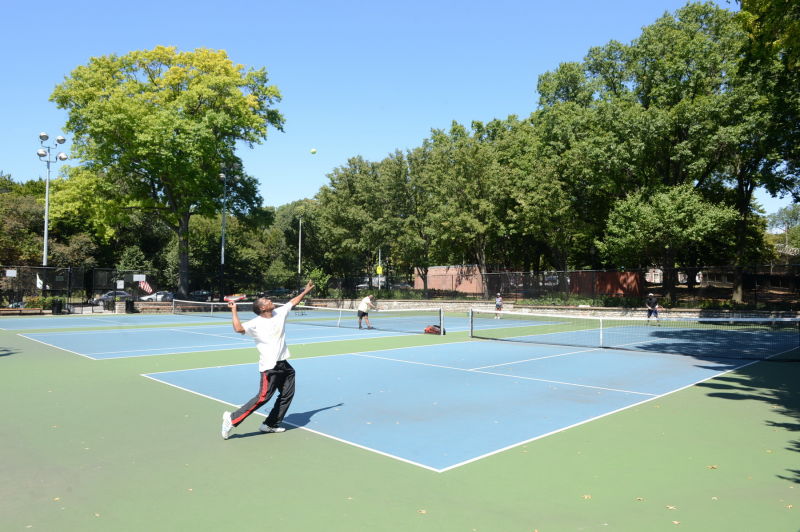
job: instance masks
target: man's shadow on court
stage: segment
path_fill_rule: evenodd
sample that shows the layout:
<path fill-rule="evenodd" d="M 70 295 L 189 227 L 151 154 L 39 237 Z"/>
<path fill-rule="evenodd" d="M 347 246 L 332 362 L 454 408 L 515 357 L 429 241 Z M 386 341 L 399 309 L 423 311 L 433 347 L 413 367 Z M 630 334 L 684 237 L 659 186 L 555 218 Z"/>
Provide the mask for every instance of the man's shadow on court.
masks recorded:
<path fill-rule="evenodd" d="M 326 410 L 343 406 L 344 403 L 339 403 L 337 404 L 305 412 L 301 412 L 289 414 L 284 420 L 287 431 L 296 429 L 304 426 L 308 424 L 313 416 L 318 413 Z M 238 434 L 231 434 L 229 439 L 240 438 L 263 435 L 266 434 L 258 431 Z"/>

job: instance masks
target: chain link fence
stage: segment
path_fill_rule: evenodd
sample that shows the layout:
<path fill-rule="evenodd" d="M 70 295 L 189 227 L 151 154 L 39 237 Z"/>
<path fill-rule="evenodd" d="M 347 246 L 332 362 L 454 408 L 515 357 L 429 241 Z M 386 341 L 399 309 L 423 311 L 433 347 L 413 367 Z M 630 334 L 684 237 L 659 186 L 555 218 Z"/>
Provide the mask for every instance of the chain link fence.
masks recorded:
<path fill-rule="evenodd" d="M 36 307 L 51 310 L 55 313 L 68 312 L 90 312 L 111 310 L 116 302 L 137 300 L 157 290 L 158 286 L 151 286 L 152 272 L 98 268 L 30 266 L 0 266 L 0 307 L 23 308 Z"/>
<path fill-rule="evenodd" d="M 661 299 L 663 305 L 678 308 L 733 308 L 744 306 L 755 309 L 784 310 L 800 310 L 800 265 L 765 265 L 751 268 L 719 267 L 628 270 L 584 270 L 528 272 L 493 272 L 481 274 L 475 266 L 453 266 L 431 267 L 424 276 L 418 271 L 414 274 L 399 274 L 388 270 L 384 275 L 354 274 L 342 277 L 333 277 L 317 290 L 318 296 L 333 299 L 353 299 L 371 293 L 382 299 L 438 299 L 493 300 L 498 293 L 509 303 L 538 305 L 605 306 L 640 307 L 648 293 L 653 293 Z M 0 307 L 27 306 L 50 308 L 58 300 L 69 312 L 91 312 L 109 309 L 118 301 L 137 301 L 148 295 L 172 287 L 160 287 L 155 280 L 161 277 L 154 272 L 99 268 L 24 266 L 0 266 Z M 300 290 L 306 280 L 298 278 L 291 286 L 275 287 L 256 292 L 252 296 L 264 294 L 279 300 L 288 299 Z M 211 292 L 193 293 L 189 297 L 207 300 L 217 296 Z M 742 303 L 733 303 L 734 289 L 739 286 Z"/>

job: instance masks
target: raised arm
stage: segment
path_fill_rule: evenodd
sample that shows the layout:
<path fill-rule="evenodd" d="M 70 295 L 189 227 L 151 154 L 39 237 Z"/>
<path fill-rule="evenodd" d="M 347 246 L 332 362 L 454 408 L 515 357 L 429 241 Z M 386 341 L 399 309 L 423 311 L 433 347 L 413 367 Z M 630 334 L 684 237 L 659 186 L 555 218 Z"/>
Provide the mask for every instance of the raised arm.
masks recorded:
<path fill-rule="evenodd" d="M 305 296 L 313 290 L 314 286 L 313 281 L 309 280 L 306 286 L 302 292 L 289 301 L 290 305 L 293 307 L 298 305 L 302 301 Z"/>
<path fill-rule="evenodd" d="M 245 330 L 241 324 L 238 314 L 236 302 L 231 301 L 227 303 L 231 311 L 232 319 L 232 323 L 234 331 L 241 334 L 245 334 Z"/>

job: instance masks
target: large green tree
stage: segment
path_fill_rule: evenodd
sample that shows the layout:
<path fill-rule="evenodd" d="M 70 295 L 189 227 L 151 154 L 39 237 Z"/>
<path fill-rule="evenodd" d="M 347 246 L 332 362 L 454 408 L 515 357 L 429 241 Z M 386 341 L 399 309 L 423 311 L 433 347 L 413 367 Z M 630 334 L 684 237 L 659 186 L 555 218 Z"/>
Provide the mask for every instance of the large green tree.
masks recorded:
<path fill-rule="evenodd" d="M 278 89 L 268 83 L 266 69 L 248 69 L 231 61 L 225 52 L 205 49 L 182 53 L 172 47 L 160 46 L 150 50 L 132 52 L 123 56 L 111 55 L 92 58 L 87 65 L 77 67 L 65 81 L 56 87 L 51 98 L 59 107 L 68 110 L 67 130 L 73 133 L 73 153 L 92 173 L 86 179 L 102 181 L 112 197 L 101 198 L 109 215 L 129 209 L 145 210 L 162 219 L 177 237 L 179 262 L 178 293 L 187 294 L 189 279 L 189 219 L 196 214 L 210 215 L 220 210 L 224 184 L 217 176 L 240 163 L 234 149 L 237 141 L 251 145 L 266 140 L 269 125 L 281 130 L 284 118 L 272 105 L 281 99 Z M 228 181 L 228 192 L 234 211 L 246 211 L 260 205 L 255 179 L 242 173 L 236 181 Z"/>
<path fill-rule="evenodd" d="M 666 188 L 652 194 L 643 190 L 636 191 L 616 203 L 608 219 L 605 237 L 597 242 L 597 246 L 604 256 L 618 265 L 639 268 L 655 264 L 670 270 L 676 266 L 695 267 L 701 264 L 713 264 L 720 250 L 731 250 L 730 243 L 725 241 L 725 234 L 730 235 L 730 229 L 737 219 L 737 212 L 732 208 L 708 202 L 689 184 Z M 665 289 L 669 298 L 674 297 L 672 280 L 675 276 L 665 276 Z"/>

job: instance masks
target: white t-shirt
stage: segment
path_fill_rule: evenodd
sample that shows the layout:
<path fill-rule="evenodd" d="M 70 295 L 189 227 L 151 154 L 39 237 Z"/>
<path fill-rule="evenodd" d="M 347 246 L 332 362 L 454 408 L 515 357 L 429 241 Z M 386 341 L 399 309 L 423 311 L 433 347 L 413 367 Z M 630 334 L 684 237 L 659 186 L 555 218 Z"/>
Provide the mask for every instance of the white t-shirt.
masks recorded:
<path fill-rule="evenodd" d="M 288 303 L 272 311 L 272 318 L 258 316 L 244 323 L 245 334 L 255 339 L 256 347 L 259 352 L 259 371 L 262 372 L 274 368 L 278 361 L 287 359 L 291 357 L 285 338 L 285 323 L 292 306 Z"/>
<path fill-rule="evenodd" d="M 370 297 L 366 297 L 361 300 L 361 301 L 357 309 L 358 311 L 367 312 L 368 312 L 370 307 L 372 306 L 372 302 Z"/>

